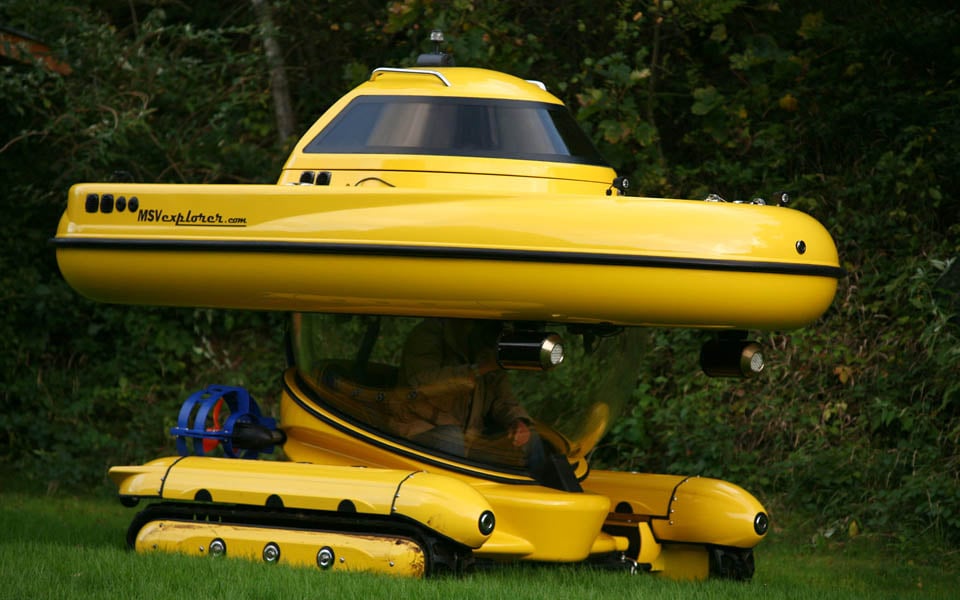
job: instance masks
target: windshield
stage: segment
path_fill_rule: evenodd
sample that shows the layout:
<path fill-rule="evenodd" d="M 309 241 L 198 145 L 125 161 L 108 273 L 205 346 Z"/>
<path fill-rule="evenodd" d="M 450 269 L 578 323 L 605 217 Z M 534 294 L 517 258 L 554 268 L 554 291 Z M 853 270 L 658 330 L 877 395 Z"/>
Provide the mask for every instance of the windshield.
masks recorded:
<path fill-rule="evenodd" d="M 367 154 L 403 154 L 488 157 L 602 165 L 607 165 L 564 106 L 528 101 L 467 98 L 392 96 L 358 96 L 320 133 L 303 149 L 307 153 Z"/>
<path fill-rule="evenodd" d="M 531 467 L 547 453 L 563 453 L 572 463 L 589 453 L 619 414 L 635 383 L 640 346 L 638 330 L 601 327 L 474 320 L 344 315 L 294 314 L 292 344 L 296 368 L 317 402 L 367 428 L 409 444 L 476 463 L 517 468 Z M 557 333 L 564 353 L 563 362 L 548 371 L 503 369 L 496 362 L 505 358 L 504 339 Z"/>

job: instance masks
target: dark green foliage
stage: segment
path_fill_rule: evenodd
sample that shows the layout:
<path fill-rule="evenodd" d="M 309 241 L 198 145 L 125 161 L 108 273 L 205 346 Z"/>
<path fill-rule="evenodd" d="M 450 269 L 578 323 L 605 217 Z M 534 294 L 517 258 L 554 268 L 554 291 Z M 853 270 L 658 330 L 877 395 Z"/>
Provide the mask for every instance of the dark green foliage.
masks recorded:
<path fill-rule="evenodd" d="M 74 487 L 101 480 L 108 465 L 151 458 L 170 451 L 169 429 L 184 396 L 212 382 L 247 383 L 268 407 L 279 391 L 276 384 L 283 366 L 281 318 L 277 315 L 224 314 L 191 309 L 138 308 L 95 305 L 74 293 L 59 276 L 49 239 L 55 230 L 70 183 L 110 179 L 115 171 L 125 171 L 139 181 L 260 182 L 273 180 L 286 151 L 273 145 L 270 109 L 250 25 L 208 28 L 172 18 L 159 8 L 130 23 L 77 5 L 39 9 L 26 2 L 10 2 L 2 16 L 9 25 L 41 35 L 72 67 L 72 75 L 62 76 L 31 65 L 1 65 L 0 88 L 4 109 L 0 178 L 3 188 L 0 261 L 4 314 L 0 324 L 0 459 L 26 477 Z"/>
<path fill-rule="evenodd" d="M 341 3 L 280 0 L 271 3 L 301 132 L 344 92 L 380 65 L 404 66 L 429 49 L 427 31 L 442 28 L 459 65 L 487 67 L 542 81 L 566 102 L 603 154 L 644 195 L 702 198 L 713 191 L 731 200 L 791 191 L 795 207 L 815 215 L 834 234 L 847 272 L 833 306 L 819 323 L 796 332 L 753 333 L 767 348 L 768 370 L 755 381 L 710 380 L 700 373 L 695 359 L 706 334 L 694 331 L 653 331 L 631 406 L 595 454 L 595 465 L 719 476 L 830 523 L 855 518 L 867 529 L 906 537 L 930 531 L 954 546 L 960 543 L 960 328 L 956 257 L 960 254 L 960 14 L 946 2 L 773 2 L 666 0 L 639 2 L 496 2 L 409 0 Z M 75 71 L 67 78 L 30 65 L 0 65 L 0 182 L 3 188 L 0 265 L 4 315 L 0 321 L 0 461 L 40 480 L 88 486 L 111 464 L 143 460 L 170 450 L 168 430 L 184 395 L 208 383 L 245 383 L 270 407 L 280 388 L 282 316 L 186 309 L 98 306 L 78 297 L 61 281 L 49 245 L 69 184 L 125 170 L 141 181 L 268 182 L 275 178 L 289 148 L 276 143 L 268 75 L 250 3 L 44 3 L 9 0 L 0 6 L 0 22 L 41 36 Z"/>

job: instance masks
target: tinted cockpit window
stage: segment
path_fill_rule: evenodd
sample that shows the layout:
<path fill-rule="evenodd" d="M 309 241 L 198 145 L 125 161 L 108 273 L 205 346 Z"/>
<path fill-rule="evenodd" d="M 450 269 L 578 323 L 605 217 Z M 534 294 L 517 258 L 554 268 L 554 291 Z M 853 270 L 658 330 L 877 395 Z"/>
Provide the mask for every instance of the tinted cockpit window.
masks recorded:
<path fill-rule="evenodd" d="M 484 99 L 395 96 L 361 96 L 354 100 L 319 134 L 304 149 L 308 153 L 365 154 L 422 154 L 503 158 L 602 165 L 607 165 L 564 106 L 538 102 Z"/>
<path fill-rule="evenodd" d="M 640 327 L 623 329 L 588 325 L 542 324 L 541 332 L 554 332 L 562 338 L 563 364 L 547 371 L 507 368 L 499 362 L 499 336 L 533 327 L 530 322 L 302 313 L 294 314 L 290 342 L 297 371 L 311 399 L 362 427 L 415 446 L 425 447 L 482 464 L 521 468 L 539 459 L 537 438 L 574 463 L 588 455 L 625 408 L 634 390 L 645 333 Z M 536 435 L 521 441 L 516 438 L 516 420 L 522 420 Z"/>

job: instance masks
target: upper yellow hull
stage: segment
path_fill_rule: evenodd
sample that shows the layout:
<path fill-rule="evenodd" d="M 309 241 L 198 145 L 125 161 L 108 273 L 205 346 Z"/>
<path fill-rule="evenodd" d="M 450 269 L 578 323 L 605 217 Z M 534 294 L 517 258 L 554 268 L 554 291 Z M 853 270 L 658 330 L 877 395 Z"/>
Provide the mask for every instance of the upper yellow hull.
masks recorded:
<path fill-rule="evenodd" d="M 277 185 L 167 185 L 95 183 L 74 185 L 54 242 L 61 271 L 71 285 L 86 296 L 103 302 L 274 310 L 436 316 L 739 329 L 784 329 L 808 324 L 824 312 L 833 299 L 840 270 L 834 242 L 820 224 L 803 213 L 779 207 L 581 194 L 527 194 L 453 190 L 341 188 Z M 101 209 L 108 198 L 111 211 Z"/>

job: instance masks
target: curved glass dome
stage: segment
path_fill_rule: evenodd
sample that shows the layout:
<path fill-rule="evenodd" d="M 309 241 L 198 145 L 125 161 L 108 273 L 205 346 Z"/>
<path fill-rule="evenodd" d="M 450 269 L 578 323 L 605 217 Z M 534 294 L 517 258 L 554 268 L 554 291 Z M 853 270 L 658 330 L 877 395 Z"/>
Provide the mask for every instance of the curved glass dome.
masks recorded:
<path fill-rule="evenodd" d="M 634 386 L 640 351 L 639 330 L 584 325 L 538 324 L 479 320 L 320 314 L 294 314 L 292 334 L 292 347 L 296 368 L 316 401 L 363 427 L 436 453 L 485 465 L 521 469 L 534 466 L 546 453 L 563 453 L 571 463 L 586 457 L 622 410 Z M 549 370 L 534 369 L 538 347 L 526 362 L 506 345 L 509 339 L 538 339 L 542 337 L 563 347 L 562 362 Z M 545 355 L 548 363 L 559 358 L 558 348 L 550 346 Z"/>

